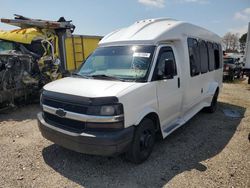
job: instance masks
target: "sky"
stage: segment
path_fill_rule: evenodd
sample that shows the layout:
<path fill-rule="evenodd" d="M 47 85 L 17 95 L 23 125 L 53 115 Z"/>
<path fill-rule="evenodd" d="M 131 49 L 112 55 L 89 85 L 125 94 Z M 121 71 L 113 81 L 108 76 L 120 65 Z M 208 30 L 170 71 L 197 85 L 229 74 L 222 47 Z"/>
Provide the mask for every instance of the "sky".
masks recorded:
<path fill-rule="evenodd" d="M 75 34 L 92 35 L 99 35 L 103 36 L 117 29 L 128 26 L 139 20 L 151 18 L 167 17 L 189 22 L 201 26 L 222 36 L 228 32 L 239 33 L 240 36 L 247 31 L 247 26 L 250 21 L 250 0 L 62 0 L 58 1 L 48 0 L 0 0 L 0 18 L 13 18 L 13 14 L 19 14 L 27 17 L 34 18 L 52 20 L 58 20 L 59 17 L 64 16 L 68 20 L 72 20 L 74 25 L 76 26 Z M 15 27 L 0 23 L 0 30 L 5 30 L 14 29 Z"/>

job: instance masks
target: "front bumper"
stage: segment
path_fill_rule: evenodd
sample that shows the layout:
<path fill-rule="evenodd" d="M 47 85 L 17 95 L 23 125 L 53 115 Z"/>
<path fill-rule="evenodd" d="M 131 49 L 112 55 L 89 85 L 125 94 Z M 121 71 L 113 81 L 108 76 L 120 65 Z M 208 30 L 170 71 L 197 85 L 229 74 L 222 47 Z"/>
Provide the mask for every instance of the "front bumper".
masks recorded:
<path fill-rule="evenodd" d="M 134 132 L 134 128 L 133 126 L 126 128 L 122 130 L 109 132 L 105 131 L 88 131 L 80 133 L 76 133 L 67 131 L 51 125 L 46 122 L 43 117 L 42 113 L 39 113 L 37 116 L 39 128 L 43 137 L 59 145 L 68 149 L 73 150 L 77 152 L 88 154 L 107 156 L 113 156 L 121 153 L 126 152 L 132 141 Z"/>

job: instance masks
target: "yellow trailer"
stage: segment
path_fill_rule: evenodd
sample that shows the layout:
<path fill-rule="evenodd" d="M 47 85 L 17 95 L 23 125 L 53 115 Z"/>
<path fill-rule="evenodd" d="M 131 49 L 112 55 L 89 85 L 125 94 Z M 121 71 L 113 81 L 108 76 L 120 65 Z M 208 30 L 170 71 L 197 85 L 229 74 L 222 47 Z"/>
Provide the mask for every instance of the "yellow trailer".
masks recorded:
<path fill-rule="evenodd" d="M 101 38 L 100 36 L 96 36 L 78 35 L 74 35 L 70 36 L 65 39 L 66 57 L 66 70 L 72 71 L 73 70 L 77 69 L 88 56 L 96 49 Z"/>

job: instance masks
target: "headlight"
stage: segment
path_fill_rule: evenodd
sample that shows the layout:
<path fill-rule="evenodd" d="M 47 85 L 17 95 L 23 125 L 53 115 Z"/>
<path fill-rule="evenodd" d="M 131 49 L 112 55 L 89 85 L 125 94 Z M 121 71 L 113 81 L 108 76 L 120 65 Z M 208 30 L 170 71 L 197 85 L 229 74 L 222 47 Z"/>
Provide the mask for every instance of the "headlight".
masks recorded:
<path fill-rule="evenodd" d="M 90 106 L 87 111 L 87 114 L 90 115 L 107 116 L 112 116 L 119 115 L 123 114 L 123 105 L 121 104 L 113 104 L 115 105 L 111 105 L 95 106 Z"/>
<path fill-rule="evenodd" d="M 115 114 L 115 110 L 114 106 L 102 106 L 100 111 L 100 115 L 107 116 L 111 116 Z"/>
<path fill-rule="evenodd" d="M 96 106 L 92 106 L 88 107 L 87 113 L 88 115 L 103 116 L 116 116 L 124 114 L 123 107 L 123 105 L 119 103 L 117 104 L 110 105 Z M 124 118 L 122 115 L 121 117 L 117 117 L 119 118 L 117 122 L 95 122 L 86 122 L 86 128 L 90 130 L 114 130 L 123 129 L 124 127 Z"/>

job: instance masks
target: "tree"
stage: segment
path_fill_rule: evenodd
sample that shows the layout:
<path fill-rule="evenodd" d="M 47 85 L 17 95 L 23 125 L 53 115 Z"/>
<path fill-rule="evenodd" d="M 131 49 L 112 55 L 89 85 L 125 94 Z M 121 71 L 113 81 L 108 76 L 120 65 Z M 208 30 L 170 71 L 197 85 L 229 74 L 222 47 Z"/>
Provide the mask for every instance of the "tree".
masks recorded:
<path fill-rule="evenodd" d="M 242 35 L 239 40 L 240 44 L 240 52 L 244 53 L 246 47 L 247 33 L 246 33 Z"/>
<path fill-rule="evenodd" d="M 222 40 L 225 46 L 225 50 L 228 50 L 230 47 L 231 33 L 229 33 L 229 32 L 225 34 Z"/>
<path fill-rule="evenodd" d="M 225 34 L 222 40 L 225 46 L 225 51 L 228 52 L 238 52 L 239 46 L 239 38 L 237 34 L 234 34 L 229 32 Z"/>

